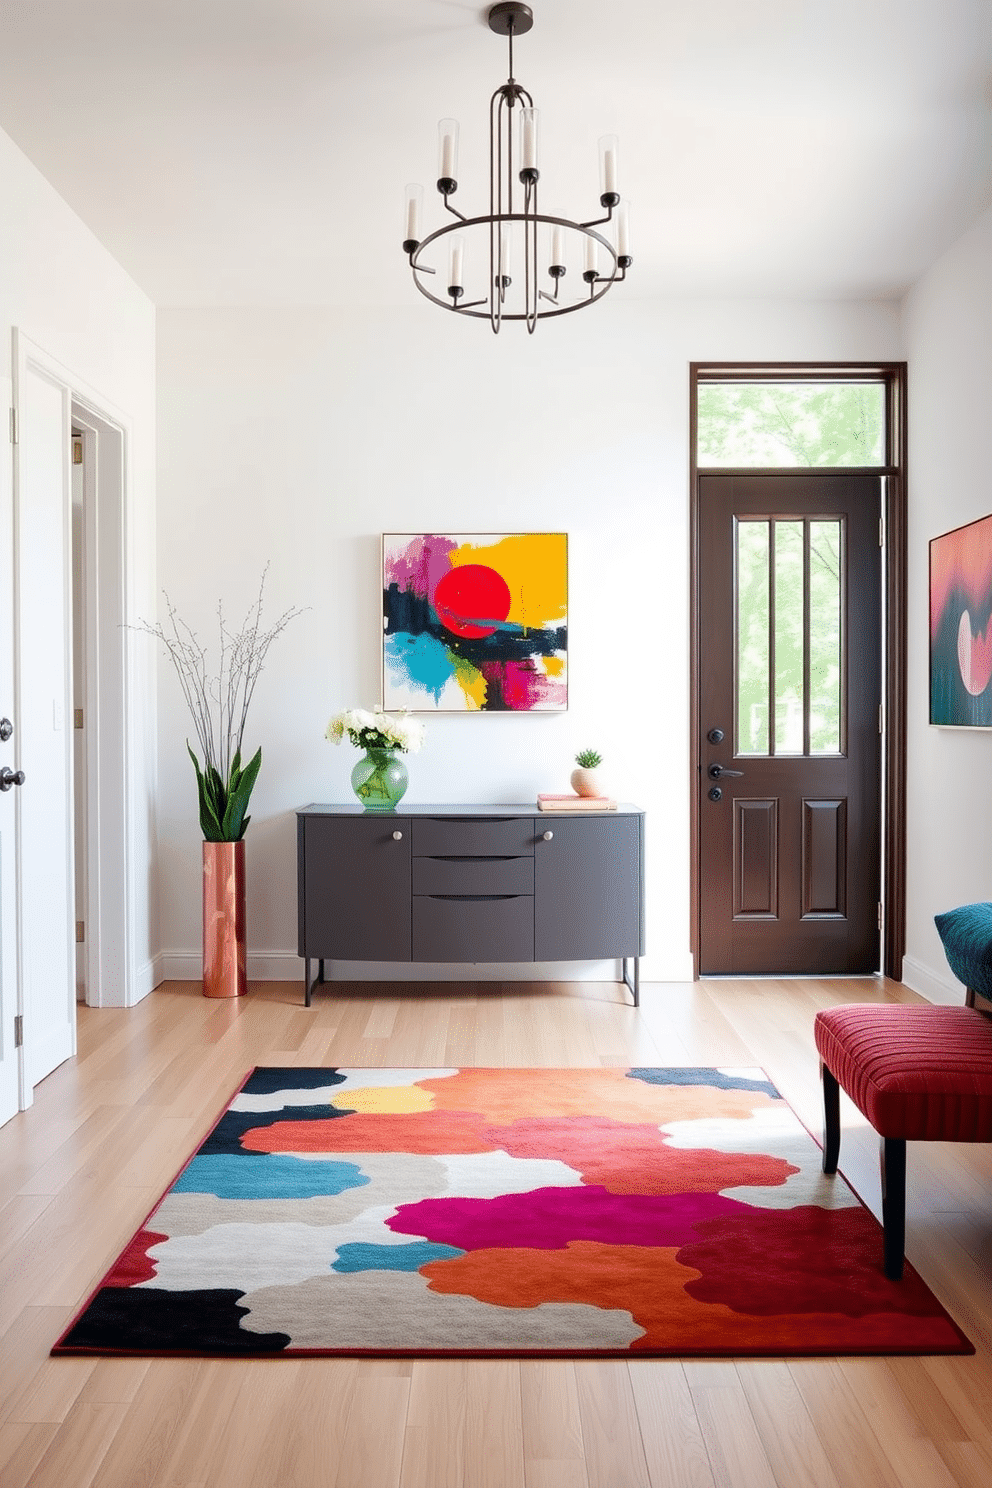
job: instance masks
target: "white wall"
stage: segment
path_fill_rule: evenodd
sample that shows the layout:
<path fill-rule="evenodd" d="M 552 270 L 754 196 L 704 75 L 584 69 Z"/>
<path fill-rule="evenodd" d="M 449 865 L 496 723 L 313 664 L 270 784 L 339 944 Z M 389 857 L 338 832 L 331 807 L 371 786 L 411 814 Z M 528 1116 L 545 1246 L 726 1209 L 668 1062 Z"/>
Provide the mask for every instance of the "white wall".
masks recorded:
<path fill-rule="evenodd" d="M 72 388 L 91 392 L 102 406 L 125 415 L 130 429 L 128 539 L 131 555 L 130 602 L 141 608 L 154 602 L 154 485 L 155 477 L 154 306 L 6 135 L 0 131 L 0 199 L 3 203 L 3 224 L 0 230 L 0 377 L 11 375 L 12 328 L 16 327 L 64 368 Z M 151 990 L 151 955 L 159 934 L 154 920 L 153 835 L 155 777 L 154 693 L 144 643 L 132 648 L 130 688 L 135 720 L 129 745 L 134 767 L 130 807 L 133 934 L 129 951 L 139 991 Z"/>
<path fill-rule="evenodd" d="M 625 302 L 620 287 L 600 307 L 526 334 L 510 325 L 495 339 L 485 323 L 464 323 L 418 302 L 401 311 L 304 312 L 164 311 L 159 314 L 159 551 L 161 584 L 206 637 L 218 596 L 233 614 L 248 608 L 263 564 L 271 560 L 266 611 L 273 617 L 291 603 L 309 607 L 274 647 L 258 688 L 245 744 L 264 748 L 248 837 L 250 974 L 296 976 L 295 807 L 347 800 L 354 749 L 325 742 L 322 732 L 332 711 L 377 700 L 379 671 L 379 534 L 385 530 L 567 530 L 570 560 L 570 709 L 564 716 L 428 716 L 426 748 L 411 758 L 408 802 L 531 802 L 538 790 L 565 789 L 576 748 L 599 747 L 611 789 L 648 810 L 646 978 L 667 981 L 689 975 L 688 711 L 688 362 L 692 359 L 871 359 L 899 355 L 898 308 L 888 304 Z M 198 975 L 200 936 L 199 838 L 193 777 L 183 741 L 191 731 L 174 678 L 163 665 L 160 684 L 161 975 Z M 585 965 L 574 974 L 611 976 L 614 968 Z"/>
<path fill-rule="evenodd" d="M 928 726 L 928 540 L 992 511 L 989 448 L 990 411 L 992 404 L 992 215 L 990 211 L 936 263 L 906 298 L 903 309 L 905 353 L 909 361 L 910 501 L 909 556 L 908 803 L 907 953 L 904 980 L 934 1000 L 960 1002 L 963 993 L 949 971 L 933 921 L 934 914 L 960 904 L 992 899 L 992 854 L 988 794 L 992 763 L 992 731 L 936 729 Z"/>

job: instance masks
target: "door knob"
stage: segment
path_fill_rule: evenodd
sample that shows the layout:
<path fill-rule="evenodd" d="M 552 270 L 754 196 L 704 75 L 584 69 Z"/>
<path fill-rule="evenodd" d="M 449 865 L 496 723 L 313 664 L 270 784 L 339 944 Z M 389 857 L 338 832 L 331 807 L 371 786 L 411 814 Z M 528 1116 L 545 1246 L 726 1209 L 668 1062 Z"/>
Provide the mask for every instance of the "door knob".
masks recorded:
<path fill-rule="evenodd" d="M 398 830 L 394 830 L 392 834 L 393 841 L 398 841 L 402 840 L 403 835 L 402 831 Z"/>
<path fill-rule="evenodd" d="M 544 841 L 549 841 L 553 840 L 553 832 L 550 830 L 545 830 L 542 835 Z"/>
<path fill-rule="evenodd" d="M 12 786 L 19 786 L 23 784 L 25 780 L 25 774 L 23 770 L 11 771 L 6 765 L 0 771 L 0 791 L 5 792 L 9 790 Z"/>
<path fill-rule="evenodd" d="M 7 742 L 12 737 L 13 731 L 13 726 L 11 722 L 8 718 L 4 717 L 0 719 L 0 742 Z"/>
<path fill-rule="evenodd" d="M 724 777 L 742 777 L 744 772 L 730 769 L 715 762 L 708 767 L 708 774 L 712 779 L 717 780 Z"/>

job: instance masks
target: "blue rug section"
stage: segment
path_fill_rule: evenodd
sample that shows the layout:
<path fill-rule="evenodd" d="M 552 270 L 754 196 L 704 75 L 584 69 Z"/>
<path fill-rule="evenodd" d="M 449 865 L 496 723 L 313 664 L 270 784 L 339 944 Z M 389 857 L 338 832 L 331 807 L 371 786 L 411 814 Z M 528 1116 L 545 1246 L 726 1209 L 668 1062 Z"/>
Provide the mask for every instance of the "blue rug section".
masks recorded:
<path fill-rule="evenodd" d="M 282 1154 L 251 1154 L 252 1162 L 246 1163 L 242 1158 L 227 1154 L 209 1154 L 195 1157 L 173 1186 L 173 1193 L 208 1193 L 222 1199 L 289 1199 L 336 1195 L 347 1190 L 366 1186 L 371 1180 L 353 1162 L 313 1161 Z"/>
<path fill-rule="evenodd" d="M 360 1242 L 344 1244 L 339 1247 L 338 1258 L 330 1269 L 340 1273 L 355 1273 L 375 1270 L 417 1273 L 421 1266 L 433 1261 L 453 1259 L 466 1253 L 463 1249 L 424 1240 L 401 1245 L 386 1246 Z"/>
<path fill-rule="evenodd" d="M 711 1067 L 683 1067 L 657 1068 L 630 1068 L 627 1077 L 642 1080 L 646 1083 L 665 1086 L 702 1086 L 719 1089 L 767 1093 L 772 1099 L 780 1099 L 779 1092 L 770 1081 L 731 1075 Z"/>

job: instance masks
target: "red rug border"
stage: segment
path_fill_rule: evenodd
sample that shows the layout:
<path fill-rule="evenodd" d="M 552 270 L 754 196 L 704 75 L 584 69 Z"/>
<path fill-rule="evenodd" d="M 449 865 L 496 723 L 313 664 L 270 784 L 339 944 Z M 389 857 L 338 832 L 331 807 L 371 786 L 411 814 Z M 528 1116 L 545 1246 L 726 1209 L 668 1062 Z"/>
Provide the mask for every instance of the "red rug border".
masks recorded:
<path fill-rule="evenodd" d="M 187 1159 L 181 1164 L 125 1244 L 117 1249 L 113 1260 L 50 1348 L 50 1357 L 163 1358 L 230 1359 L 234 1361 L 314 1358 L 329 1359 L 426 1359 L 430 1358 L 485 1359 L 508 1358 L 557 1360 L 580 1359 L 600 1360 L 717 1359 L 754 1359 L 801 1360 L 876 1357 L 957 1357 L 975 1355 L 976 1347 L 944 1305 L 935 1291 L 908 1259 L 904 1262 L 931 1294 L 960 1341 L 961 1348 L 897 1347 L 886 1349 L 848 1349 L 841 1352 L 784 1353 L 774 1350 L 751 1349 L 742 1354 L 738 1350 L 709 1348 L 696 1352 L 690 1350 L 532 1349 L 517 1353 L 506 1349 L 479 1350 L 457 1349 L 324 1349 L 292 1348 L 247 1354 L 192 1349 L 147 1351 L 123 1348 L 62 1347 L 65 1339 L 93 1302 L 122 1254 L 141 1232 L 177 1181 L 190 1165 L 257 1070 L 308 1068 L 377 1070 L 385 1069 L 420 1070 L 421 1066 L 404 1065 L 372 1066 L 350 1065 L 318 1066 L 253 1065 L 229 1094 L 218 1115 L 204 1131 Z M 759 1070 L 816 1146 L 823 1151 L 822 1141 L 813 1133 L 763 1065 L 669 1065 L 644 1067 L 674 1069 L 695 1068 Z M 547 1070 L 559 1068 L 600 1070 L 603 1066 L 484 1065 L 456 1067 L 499 1072 L 508 1069 Z M 882 1233 L 877 1216 L 840 1167 L 837 1173 Z M 456 1068 L 452 1066 L 435 1066 L 430 1069 Z"/>

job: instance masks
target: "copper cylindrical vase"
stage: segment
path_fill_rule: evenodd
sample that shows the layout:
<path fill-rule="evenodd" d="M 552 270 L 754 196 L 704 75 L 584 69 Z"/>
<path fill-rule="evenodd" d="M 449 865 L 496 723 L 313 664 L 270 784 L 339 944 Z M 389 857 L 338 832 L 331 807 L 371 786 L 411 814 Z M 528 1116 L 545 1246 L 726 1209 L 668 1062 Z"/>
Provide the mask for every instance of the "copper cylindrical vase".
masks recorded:
<path fill-rule="evenodd" d="M 208 997 L 242 997 L 247 992 L 246 949 L 245 845 L 243 839 L 235 842 L 203 842 L 203 994 Z"/>

